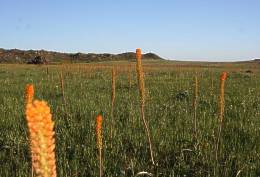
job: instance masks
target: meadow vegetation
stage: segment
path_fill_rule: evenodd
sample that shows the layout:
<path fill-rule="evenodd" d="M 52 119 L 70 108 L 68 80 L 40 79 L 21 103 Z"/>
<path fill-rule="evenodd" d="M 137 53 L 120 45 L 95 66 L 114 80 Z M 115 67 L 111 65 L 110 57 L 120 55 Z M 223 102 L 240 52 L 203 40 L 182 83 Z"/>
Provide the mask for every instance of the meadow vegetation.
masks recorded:
<path fill-rule="evenodd" d="M 56 167 L 58 176 L 66 177 L 79 176 L 99 176 L 99 151 L 96 141 L 96 118 L 100 113 L 103 117 L 102 128 L 102 135 L 103 175 L 112 177 L 119 176 L 135 176 L 140 172 L 147 172 L 157 176 L 195 176 L 199 177 L 208 176 L 234 177 L 238 176 L 255 177 L 260 176 L 260 75 L 259 66 L 252 64 L 189 64 L 185 64 L 163 61 L 147 61 L 143 63 L 145 86 L 145 106 L 144 113 L 150 132 L 155 165 L 151 161 L 150 151 L 141 117 L 139 91 L 136 74 L 135 62 L 112 62 L 80 64 L 46 65 L 39 66 L 6 64 L 0 64 L 0 176 L 31 176 L 31 158 L 28 137 L 28 130 L 25 115 L 24 90 L 26 85 L 30 83 L 34 85 L 36 99 L 48 101 L 55 124 L 56 158 Z M 225 82 L 225 109 L 223 115 L 222 129 L 216 159 L 216 144 L 218 140 L 219 114 L 220 76 L 223 71 L 227 72 L 228 76 Z M 116 70 L 115 85 L 115 91 L 111 90 L 112 86 L 112 70 Z M 111 92 L 114 100 L 111 114 Z M 194 109 L 197 113 L 194 119 Z M 113 130 L 111 139 L 111 126 Z M 194 108 L 194 97 L 196 104 Z"/>

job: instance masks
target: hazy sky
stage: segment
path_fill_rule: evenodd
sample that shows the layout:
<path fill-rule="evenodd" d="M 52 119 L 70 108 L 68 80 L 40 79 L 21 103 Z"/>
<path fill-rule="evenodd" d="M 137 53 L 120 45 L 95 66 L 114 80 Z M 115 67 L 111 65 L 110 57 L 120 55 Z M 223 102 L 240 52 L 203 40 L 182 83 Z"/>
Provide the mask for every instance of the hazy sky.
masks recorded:
<path fill-rule="evenodd" d="M 154 52 L 168 59 L 191 60 L 209 60 L 213 61 L 220 60 L 243 60 L 256 58 L 260 58 L 260 0 L 0 0 L 0 48 L 41 49 L 71 52 L 119 53 L 129 51 L 133 51 L 137 48 L 142 48 L 144 52 Z"/>

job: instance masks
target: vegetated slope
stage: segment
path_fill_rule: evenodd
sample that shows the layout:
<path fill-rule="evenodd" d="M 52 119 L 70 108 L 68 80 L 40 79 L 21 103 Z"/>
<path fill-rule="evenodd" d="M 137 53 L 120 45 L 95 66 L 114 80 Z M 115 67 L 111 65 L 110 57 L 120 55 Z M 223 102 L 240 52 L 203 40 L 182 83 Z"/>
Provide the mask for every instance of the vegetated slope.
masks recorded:
<path fill-rule="evenodd" d="M 134 60 L 135 58 L 135 54 L 134 52 L 130 52 L 119 54 L 113 54 L 105 53 L 101 54 L 89 53 L 65 53 L 49 51 L 41 50 L 26 50 L 12 49 L 8 50 L 2 49 L 0 47 L 0 63 L 27 63 L 31 60 L 38 56 L 45 58 L 47 61 L 51 63 L 56 62 L 89 62 L 108 61 L 129 60 Z M 162 60 L 162 58 L 157 55 L 153 53 L 147 53 L 143 55 L 143 59 L 152 60 Z"/>

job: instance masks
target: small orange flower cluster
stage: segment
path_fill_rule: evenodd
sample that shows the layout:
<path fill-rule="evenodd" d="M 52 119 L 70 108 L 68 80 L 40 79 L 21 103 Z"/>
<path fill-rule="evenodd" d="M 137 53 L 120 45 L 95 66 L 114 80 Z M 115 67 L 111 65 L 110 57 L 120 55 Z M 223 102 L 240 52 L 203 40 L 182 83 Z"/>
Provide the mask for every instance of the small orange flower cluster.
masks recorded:
<path fill-rule="evenodd" d="M 224 81 L 226 80 L 227 76 L 227 72 L 223 72 L 221 75 L 221 80 Z"/>
<path fill-rule="evenodd" d="M 101 115 L 98 115 L 96 118 L 96 128 L 97 142 L 97 147 L 100 149 L 102 149 L 102 119 L 103 119 Z"/>

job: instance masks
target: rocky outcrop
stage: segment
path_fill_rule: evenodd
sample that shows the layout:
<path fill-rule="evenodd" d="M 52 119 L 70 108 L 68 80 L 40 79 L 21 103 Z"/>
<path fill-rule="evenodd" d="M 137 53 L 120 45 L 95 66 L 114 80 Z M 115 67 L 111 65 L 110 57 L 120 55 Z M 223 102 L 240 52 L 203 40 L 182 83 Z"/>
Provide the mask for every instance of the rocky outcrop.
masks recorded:
<path fill-rule="evenodd" d="M 39 55 L 35 57 L 34 58 L 27 62 L 27 64 L 37 64 L 35 65 L 44 64 L 48 64 L 48 61 L 44 58 L 46 57 L 40 56 Z"/>

